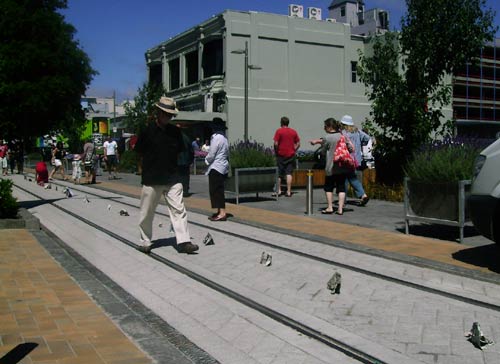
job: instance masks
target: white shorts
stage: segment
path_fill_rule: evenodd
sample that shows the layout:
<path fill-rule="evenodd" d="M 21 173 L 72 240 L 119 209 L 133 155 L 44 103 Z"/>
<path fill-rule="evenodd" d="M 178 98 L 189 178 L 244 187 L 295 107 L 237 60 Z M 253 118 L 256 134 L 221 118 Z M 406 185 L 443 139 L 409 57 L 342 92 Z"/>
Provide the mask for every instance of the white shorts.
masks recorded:
<path fill-rule="evenodd" d="M 61 166 L 62 164 L 61 160 L 59 159 L 54 159 L 54 166 L 57 167 Z"/>
<path fill-rule="evenodd" d="M 0 167 L 5 169 L 8 168 L 7 157 L 0 157 Z"/>

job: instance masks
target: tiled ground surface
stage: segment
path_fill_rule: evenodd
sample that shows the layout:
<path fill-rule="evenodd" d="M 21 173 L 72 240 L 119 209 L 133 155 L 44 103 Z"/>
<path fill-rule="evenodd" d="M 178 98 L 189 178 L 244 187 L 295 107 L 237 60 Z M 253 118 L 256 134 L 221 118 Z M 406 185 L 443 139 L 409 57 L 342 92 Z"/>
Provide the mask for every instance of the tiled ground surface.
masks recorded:
<path fill-rule="evenodd" d="M 38 363 L 69 363 L 73 364 L 84 363 L 132 364 L 151 363 L 152 361 L 123 334 L 105 314 L 53 259 L 39 244 L 37 240 L 26 230 L 2 230 L 0 234 L 0 356 L 4 356 L 18 344 L 27 342 L 38 343 L 37 347 L 19 363 L 23 364 Z"/>

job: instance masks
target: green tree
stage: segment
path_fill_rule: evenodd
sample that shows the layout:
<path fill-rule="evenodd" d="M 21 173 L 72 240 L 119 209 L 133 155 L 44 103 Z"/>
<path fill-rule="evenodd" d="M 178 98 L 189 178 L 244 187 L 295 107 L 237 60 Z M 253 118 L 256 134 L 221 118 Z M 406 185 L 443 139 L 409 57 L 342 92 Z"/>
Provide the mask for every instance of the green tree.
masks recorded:
<path fill-rule="evenodd" d="M 138 90 L 133 103 L 125 103 L 125 122 L 128 130 L 137 133 L 146 125 L 152 113 L 155 104 L 165 92 L 161 85 L 144 83 Z"/>
<path fill-rule="evenodd" d="M 451 100 L 451 86 L 445 82 L 448 76 L 478 55 L 485 42 L 492 40 L 496 31 L 493 25 L 494 14 L 493 10 L 484 10 L 486 0 L 406 0 L 407 12 L 402 20 L 400 33 L 387 33 L 382 36 L 372 37 L 373 53 L 369 55 L 361 55 L 358 71 L 361 79 L 367 87 L 367 95 L 372 104 L 370 118 L 364 125 L 374 135 L 377 141 L 376 155 L 380 172 L 388 179 L 400 180 L 402 176 L 402 168 L 413 152 L 436 135 L 449 133 L 452 121 L 443 122 L 443 106 L 449 105 Z"/>
<path fill-rule="evenodd" d="M 80 105 L 80 98 L 97 72 L 91 68 L 89 58 L 74 39 L 75 28 L 64 21 L 64 17 L 58 11 L 67 7 L 67 0 L 0 0 L 0 100 L 0 128 L 8 138 L 25 138 L 42 135 L 52 131 L 69 131 L 79 127 L 85 122 L 83 112 Z"/>

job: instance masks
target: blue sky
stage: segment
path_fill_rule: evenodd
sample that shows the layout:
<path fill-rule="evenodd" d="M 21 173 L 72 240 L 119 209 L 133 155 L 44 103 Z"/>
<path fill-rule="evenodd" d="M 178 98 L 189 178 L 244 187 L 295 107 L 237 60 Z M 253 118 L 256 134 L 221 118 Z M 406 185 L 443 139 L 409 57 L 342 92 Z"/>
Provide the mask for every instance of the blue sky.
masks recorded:
<path fill-rule="evenodd" d="M 323 19 L 327 17 L 330 0 L 250 0 L 179 0 L 68 0 L 68 8 L 62 11 L 68 23 L 72 24 L 77 30 L 75 38 L 91 59 L 92 67 L 99 72 L 87 90 L 87 96 L 112 97 L 114 89 L 118 101 L 132 99 L 146 80 L 146 67 L 144 54 L 146 50 L 228 9 L 245 11 L 249 10 L 287 15 L 290 3 L 303 5 L 305 10 L 308 6 L 322 8 Z M 405 0 L 365 0 L 365 9 L 381 8 L 389 11 L 391 28 L 399 28 L 400 19 L 404 12 Z M 500 4 L 494 0 L 487 0 L 487 5 L 497 11 L 496 24 L 500 24 Z"/>

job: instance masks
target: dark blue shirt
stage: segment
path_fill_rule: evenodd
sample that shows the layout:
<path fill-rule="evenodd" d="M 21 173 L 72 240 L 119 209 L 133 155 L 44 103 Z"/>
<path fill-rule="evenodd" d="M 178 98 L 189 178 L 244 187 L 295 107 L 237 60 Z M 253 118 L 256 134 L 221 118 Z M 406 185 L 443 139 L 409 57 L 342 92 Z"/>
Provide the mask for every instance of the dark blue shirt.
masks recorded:
<path fill-rule="evenodd" d="M 180 131 L 175 125 L 167 124 L 164 129 L 160 128 L 155 122 L 151 122 L 139 135 L 134 149 L 142 158 L 142 184 L 147 185 L 163 185 L 180 182 L 177 171 L 177 161 L 178 155 L 184 148 Z"/>

